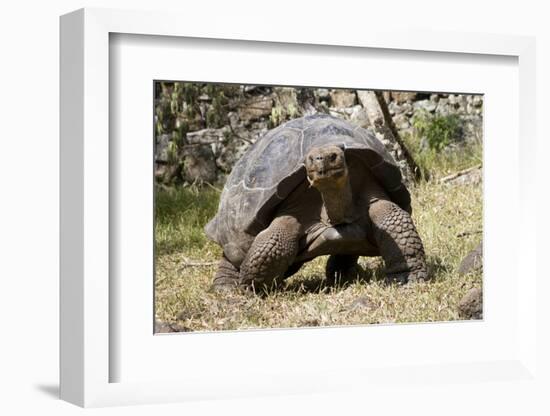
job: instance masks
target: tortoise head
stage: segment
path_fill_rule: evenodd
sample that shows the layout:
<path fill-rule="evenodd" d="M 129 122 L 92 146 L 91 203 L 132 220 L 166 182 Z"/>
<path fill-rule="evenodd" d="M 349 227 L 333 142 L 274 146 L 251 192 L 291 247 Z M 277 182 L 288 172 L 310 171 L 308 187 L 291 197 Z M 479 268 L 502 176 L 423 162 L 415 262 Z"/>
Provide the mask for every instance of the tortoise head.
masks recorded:
<path fill-rule="evenodd" d="M 327 146 L 316 147 L 312 148 L 307 154 L 304 162 L 306 169 L 308 179 L 311 185 L 321 191 L 327 188 L 342 188 L 346 185 L 348 178 L 348 170 L 343 149 L 334 145 L 325 145 Z"/>

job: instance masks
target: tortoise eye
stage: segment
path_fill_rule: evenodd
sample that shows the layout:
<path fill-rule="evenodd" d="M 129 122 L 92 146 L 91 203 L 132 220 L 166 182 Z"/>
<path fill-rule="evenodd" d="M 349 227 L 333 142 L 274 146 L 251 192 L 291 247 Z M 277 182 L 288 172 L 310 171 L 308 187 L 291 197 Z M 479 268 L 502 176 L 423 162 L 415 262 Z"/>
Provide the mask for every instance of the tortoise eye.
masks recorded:
<path fill-rule="evenodd" d="M 308 161 L 313 162 L 313 158 L 310 154 L 309 159 L 310 160 Z"/>
<path fill-rule="evenodd" d="M 330 161 L 335 161 L 337 157 L 336 153 L 332 153 L 330 156 Z"/>

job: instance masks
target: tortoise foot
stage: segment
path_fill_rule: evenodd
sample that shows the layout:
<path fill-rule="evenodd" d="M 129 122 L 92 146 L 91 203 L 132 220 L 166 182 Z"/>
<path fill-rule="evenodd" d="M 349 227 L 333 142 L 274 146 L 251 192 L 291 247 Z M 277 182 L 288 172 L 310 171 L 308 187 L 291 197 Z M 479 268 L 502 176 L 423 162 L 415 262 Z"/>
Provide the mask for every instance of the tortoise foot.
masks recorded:
<path fill-rule="evenodd" d="M 230 290 L 235 290 L 239 288 L 239 271 L 224 255 L 220 260 L 217 271 L 210 289 L 211 292 L 220 292 Z"/>
<path fill-rule="evenodd" d="M 240 291 L 241 287 L 238 285 L 238 281 L 234 279 L 216 279 L 210 287 L 209 292 L 215 292 L 222 293 L 230 291 Z"/>
<path fill-rule="evenodd" d="M 428 280 L 428 276 L 426 270 L 420 270 L 418 271 L 408 271 L 396 273 L 388 273 L 385 278 L 386 283 L 390 284 L 394 283 L 395 284 L 404 285 L 410 283 L 420 282 Z"/>

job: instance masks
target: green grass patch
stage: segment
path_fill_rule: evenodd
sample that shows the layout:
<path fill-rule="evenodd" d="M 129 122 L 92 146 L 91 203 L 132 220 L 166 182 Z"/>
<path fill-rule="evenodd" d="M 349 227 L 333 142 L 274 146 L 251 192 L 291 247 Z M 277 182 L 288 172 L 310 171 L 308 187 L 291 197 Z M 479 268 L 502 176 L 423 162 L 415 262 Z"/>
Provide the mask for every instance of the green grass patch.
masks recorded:
<path fill-rule="evenodd" d="M 205 224 L 215 215 L 219 200 L 219 191 L 208 187 L 189 186 L 184 188 L 159 188 L 156 192 L 155 221 L 155 232 L 156 252 L 157 256 L 162 256 L 173 252 L 186 253 L 194 255 L 202 253 L 206 249 L 216 252 L 218 246 L 209 241 L 206 237 L 203 230 Z"/>

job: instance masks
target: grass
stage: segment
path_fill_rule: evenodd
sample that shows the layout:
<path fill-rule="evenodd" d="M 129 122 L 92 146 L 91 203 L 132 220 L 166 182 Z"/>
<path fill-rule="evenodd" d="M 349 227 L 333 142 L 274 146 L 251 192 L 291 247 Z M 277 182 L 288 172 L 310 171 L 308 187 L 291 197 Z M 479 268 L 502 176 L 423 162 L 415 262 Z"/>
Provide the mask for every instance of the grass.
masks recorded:
<path fill-rule="evenodd" d="M 433 182 L 443 177 L 461 170 L 482 164 L 482 149 L 481 144 L 474 144 L 459 150 L 459 152 L 453 151 L 440 153 L 432 149 L 428 149 L 416 153 L 415 160 L 422 170 L 430 173 L 430 177 Z"/>
<path fill-rule="evenodd" d="M 461 259 L 480 242 L 482 227 L 482 188 L 480 184 L 454 185 L 439 183 L 436 178 L 479 163 L 482 146 L 473 146 L 458 152 L 424 155 L 423 166 L 435 173 L 430 180 L 411 188 L 413 200 L 413 218 L 423 240 L 432 280 L 403 286 L 385 284 L 383 278 L 383 263 L 380 258 L 360 258 L 361 271 L 356 280 L 334 287 L 326 285 L 324 278 L 325 257 L 316 259 L 305 266 L 280 289 L 262 297 L 249 293 L 217 293 L 208 291 L 216 268 L 215 263 L 221 255 L 220 247 L 206 238 L 202 227 L 216 212 L 220 192 L 210 187 L 200 188 L 193 186 L 185 188 L 159 190 L 157 194 L 156 215 L 156 269 L 155 294 L 156 316 L 158 320 L 178 325 L 182 330 L 191 331 L 233 330 L 254 328 L 307 327 L 334 325 L 356 325 L 407 322 L 428 322 L 458 320 L 457 304 L 471 287 L 482 287 L 482 273 L 459 276 L 457 272 Z"/>

